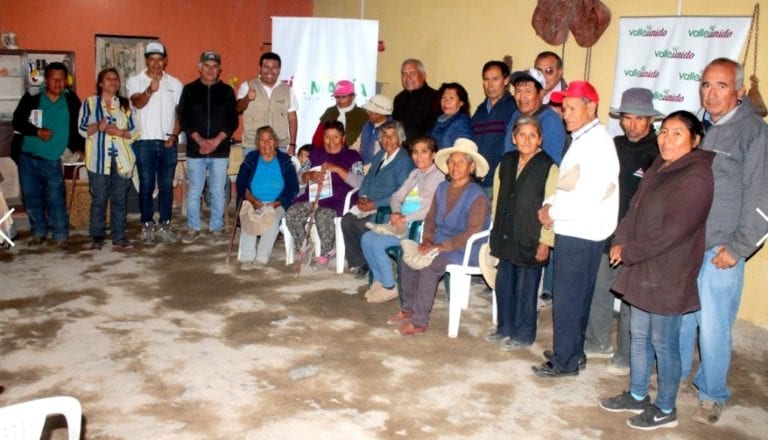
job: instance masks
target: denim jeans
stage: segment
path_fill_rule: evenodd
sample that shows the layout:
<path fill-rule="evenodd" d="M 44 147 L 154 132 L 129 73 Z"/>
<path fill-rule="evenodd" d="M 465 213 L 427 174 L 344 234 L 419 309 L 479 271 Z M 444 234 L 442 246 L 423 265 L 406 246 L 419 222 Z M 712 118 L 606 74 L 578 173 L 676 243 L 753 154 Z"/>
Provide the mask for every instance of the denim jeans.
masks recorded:
<path fill-rule="evenodd" d="M 173 194 L 172 187 L 177 160 L 177 147 L 174 143 L 173 147 L 165 148 L 163 140 L 138 140 L 132 145 L 136 159 L 136 163 L 139 175 L 139 202 L 141 214 L 141 224 L 154 221 L 154 211 L 152 197 L 156 184 L 158 188 L 158 204 L 161 224 L 170 221 L 172 213 Z"/>
<path fill-rule="evenodd" d="M 189 185 L 187 201 L 187 225 L 189 229 L 199 231 L 201 227 L 200 218 L 200 201 L 205 185 L 207 174 L 207 179 L 211 203 L 211 210 L 209 226 L 211 231 L 219 231 L 223 229 L 223 219 L 226 196 L 225 189 L 227 178 L 228 158 L 191 158 L 187 157 L 186 164 Z"/>
<path fill-rule="evenodd" d="M 526 344 L 531 344 L 536 340 L 537 320 L 537 297 L 542 268 L 538 267 L 529 268 L 518 266 L 507 260 L 499 260 L 495 288 L 495 292 L 497 303 L 497 333 L 511 338 L 516 341 Z"/>
<path fill-rule="evenodd" d="M 586 334 L 585 349 L 593 351 L 610 351 L 612 347 L 613 314 L 616 297 L 610 289 L 618 276 L 619 269 L 610 266 L 608 254 L 604 253 L 601 258 L 592 301 Z M 618 321 L 616 348 L 613 357 L 613 362 L 620 366 L 629 366 L 629 325 L 629 306 L 622 300 Z"/>
<path fill-rule="evenodd" d="M 260 263 L 267 264 L 273 250 L 274 244 L 278 235 L 280 223 L 285 215 L 285 211 L 281 205 L 275 209 L 276 218 L 271 228 L 260 235 L 260 239 L 256 236 L 249 234 L 242 227 L 239 244 L 239 261 L 246 262 L 256 261 Z"/>
<path fill-rule="evenodd" d="M 127 194 L 131 184 L 131 179 L 121 177 L 117 172 L 117 166 L 113 157 L 110 175 L 99 174 L 89 171 L 88 174 L 91 199 L 90 224 L 90 236 L 94 239 L 103 239 L 105 235 L 105 228 L 107 199 L 110 203 L 110 220 L 111 238 L 113 242 L 118 242 L 125 237 L 127 210 Z"/>
<path fill-rule="evenodd" d="M 631 305 L 630 329 L 631 337 L 630 375 L 630 391 L 636 396 L 643 397 L 648 395 L 650 377 L 653 371 L 654 357 L 658 363 L 658 390 L 655 404 L 660 410 L 669 411 L 675 409 L 681 369 L 679 343 L 682 315 L 663 315 L 647 312 Z"/>
<path fill-rule="evenodd" d="M 32 233 L 39 237 L 46 237 L 49 229 L 52 231 L 52 239 L 57 240 L 66 240 L 68 236 L 69 222 L 66 203 L 63 171 L 60 160 L 48 160 L 22 153 L 19 160 L 19 176 L 24 206 L 28 216 Z"/>
<path fill-rule="evenodd" d="M 732 328 L 739 306 L 743 287 L 745 262 L 741 257 L 733 268 L 725 269 L 717 269 L 711 262 L 717 253 L 717 246 L 705 252 L 703 264 L 698 276 L 698 285 L 701 307 L 699 311 L 684 315 L 680 338 L 680 350 L 682 366 L 681 376 L 684 381 L 691 372 L 697 329 L 700 357 L 700 364 L 693 383 L 699 391 L 699 399 L 714 401 L 722 405 L 730 397 L 731 393 L 727 386 L 727 378 L 731 360 L 732 342 Z"/>
<path fill-rule="evenodd" d="M 362 235 L 361 244 L 363 254 L 372 274 L 372 280 L 380 282 L 384 287 L 390 288 L 395 286 L 395 280 L 392 268 L 392 261 L 386 250 L 387 248 L 400 245 L 400 239 L 391 235 L 379 234 L 373 231 L 369 231 Z"/>
<path fill-rule="evenodd" d="M 572 372 L 577 370 L 579 361 L 584 357 L 584 347 L 585 335 L 594 287 L 605 240 L 595 241 L 556 234 L 554 254 L 554 290 L 552 311 L 553 315 L 553 347 L 554 355 L 551 360 L 552 364 L 562 372 Z"/>

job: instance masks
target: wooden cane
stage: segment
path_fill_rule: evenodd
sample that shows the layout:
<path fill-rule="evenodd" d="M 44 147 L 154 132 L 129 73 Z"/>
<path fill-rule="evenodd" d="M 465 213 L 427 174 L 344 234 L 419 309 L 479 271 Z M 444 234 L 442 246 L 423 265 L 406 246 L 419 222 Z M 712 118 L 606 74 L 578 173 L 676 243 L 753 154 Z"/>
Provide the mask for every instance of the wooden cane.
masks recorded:
<path fill-rule="evenodd" d="M 231 254 L 236 233 L 238 225 L 239 219 L 239 213 L 244 199 L 237 204 L 235 218 L 233 228 L 228 247 L 225 265 L 229 265 Z"/>

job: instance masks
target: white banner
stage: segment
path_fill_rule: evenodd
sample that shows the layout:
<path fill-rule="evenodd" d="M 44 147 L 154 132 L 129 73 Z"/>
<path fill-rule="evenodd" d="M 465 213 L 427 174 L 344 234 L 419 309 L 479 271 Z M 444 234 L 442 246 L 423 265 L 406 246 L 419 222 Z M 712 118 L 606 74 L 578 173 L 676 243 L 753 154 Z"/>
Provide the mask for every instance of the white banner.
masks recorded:
<path fill-rule="evenodd" d="M 712 60 L 719 57 L 726 57 L 739 62 L 743 47 L 748 33 L 751 17 L 710 17 L 675 16 L 663 17 L 619 18 L 619 40 L 611 107 L 619 108 L 622 92 L 629 88 L 640 87 L 649 89 L 653 92 L 654 108 L 665 114 L 678 110 L 696 111 L 700 108 L 699 84 L 704 67 Z M 621 133 L 617 120 L 611 119 L 609 129 L 615 134 Z"/>
<path fill-rule="evenodd" d="M 335 82 L 341 80 L 349 80 L 355 84 L 357 105 L 363 105 L 375 94 L 378 39 L 378 20 L 318 18 L 272 17 L 272 50 L 282 58 L 281 81 L 291 84 L 298 101 L 298 145 L 309 143 L 324 110 L 335 104 L 332 94 Z"/>

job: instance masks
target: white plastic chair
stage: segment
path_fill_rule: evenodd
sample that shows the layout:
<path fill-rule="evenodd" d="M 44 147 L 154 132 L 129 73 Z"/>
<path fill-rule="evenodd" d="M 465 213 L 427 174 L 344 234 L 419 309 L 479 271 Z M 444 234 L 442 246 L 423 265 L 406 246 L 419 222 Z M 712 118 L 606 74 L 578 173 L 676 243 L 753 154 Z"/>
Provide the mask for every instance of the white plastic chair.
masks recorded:
<path fill-rule="evenodd" d="M 468 308 L 471 289 L 471 279 L 472 275 L 482 275 L 479 266 L 470 266 L 469 261 L 473 245 L 478 240 L 489 236 L 491 229 L 472 234 L 466 244 L 462 264 L 450 264 L 446 266 L 446 272 L 450 276 L 449 283 L 449 314 L 448 337 L 455 338 L 458 336 L 461 311 Z M 497 324 L 497 312 L 495 292 L 492 292 L 492 322 Z"/>
<path fill-rule="evenodd" d="M 80 402 L 75 398 L 67 396 L 56 396 L 29 401 L 0 408 L 0 439 L 27 440 L 40 440 L 47 416 L 59 414 L 64 415 L 67 423 L 68 440 L 80 440 L 82 410 Z"/>
<path fill-rule="evenodd" d="M 339 274 L 343 273 L 345 261 L 345 248 L 343 235 L 341 229 L 341 223 L 342 217 L 334 217 L 335 235 L 336 265 L 336 272 Z M 294 263 L 295 259 L 295 253 L 294 240 L 288 228 L 284 217 L 280 225 L 280 229 L 284 239 L 286 258 L 286 265 L 290 265 Z M 352 195 L 359 191 L 356 187 L 346 193 L 342 216 L 348 212 L 351 207 L 351 203 Z M 315 227 L 310 231 L 315 247 L 315 256 L 321 256 L 320 241 Z"/>

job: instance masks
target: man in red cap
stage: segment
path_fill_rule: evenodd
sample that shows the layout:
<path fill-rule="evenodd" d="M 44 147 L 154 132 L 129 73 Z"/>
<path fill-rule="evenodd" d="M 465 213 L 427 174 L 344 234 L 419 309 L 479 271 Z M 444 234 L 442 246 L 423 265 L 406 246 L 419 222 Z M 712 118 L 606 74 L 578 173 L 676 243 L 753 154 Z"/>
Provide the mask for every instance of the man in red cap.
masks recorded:
<path fill-rule="evenodd" d="M 592 85 L 585 81 L 573 81 L 564 92 L 555 92 L 553 98 L 562 97 L 564 122 L 572 137 L 572 142 L 560 165 L 560 177 L 555 195 L 545 200 L 539 212 L 539 219 L 544 226 L 555 230 L 553 301 L 553 350 L 543 352 L 547 361 L 533 368 L 534 373 L 541 377 L 556 377 L 578 375 L 580 369 L 585 368 L 584 339 L 591 300 L 605 240 L 612 234 L 617 224 L 619 195 L 618 188 L 619 163 L 612 138 L 605 127 L 597 119 L 598 94 Z"/>
<path fill-rule="evenodd" d="M 368 120 L 367 112 L 355 104 L 355 87 L 353 83 L 347 80 L 340 80 L 335 84 L 333 96 L 337 105 L 327 108 L 320 118 L 320 121 L 312 139 L 312 144 L 316 146 L 323 146 L 323 127 L 326 122 L 333 121 L 339 121 L 344 125 L 346 137 L 346 142 L 352 149 L 359 150 L 359 138 L 363 126 Z"/>

